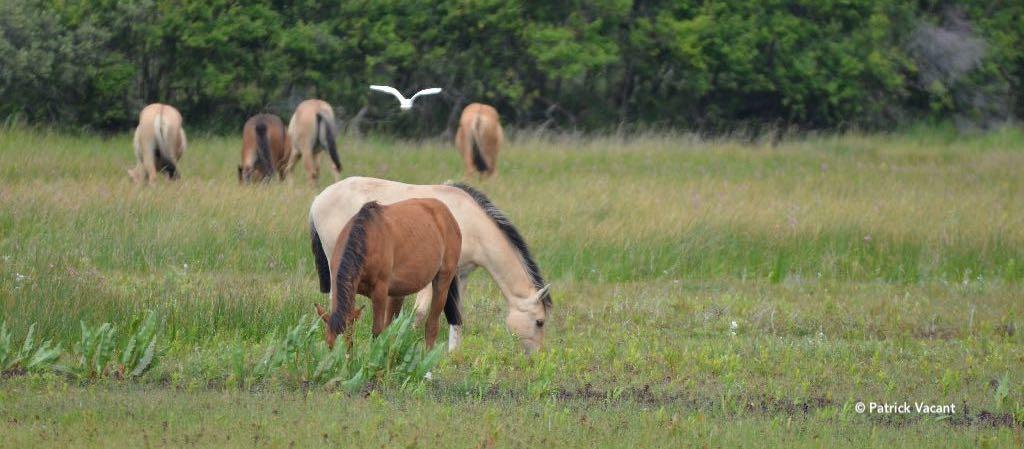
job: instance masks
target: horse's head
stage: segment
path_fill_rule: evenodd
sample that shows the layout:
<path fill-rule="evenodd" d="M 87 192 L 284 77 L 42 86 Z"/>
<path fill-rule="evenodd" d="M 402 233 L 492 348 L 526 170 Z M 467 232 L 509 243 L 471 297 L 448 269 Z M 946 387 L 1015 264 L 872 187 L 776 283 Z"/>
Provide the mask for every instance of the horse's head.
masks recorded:
<path fill-rule="evenodd" d="M 506 322 L 509 327 L 520 339 L 528 355 L 543 346 L 544 334 L 544 325 L 549 316 L 542 300 L 547 293 L 550 285 L 548 285 L 526 298 L 510 306 Z"/>
<path fill-rule="evenodd" d="M 325 335 L 326 342 L 329 348 L 333 349 L 338 334 L 332 328 L 330 324 L 330 312 L 325 309 L 319 304 L 314 304 L 318 316 L 324 321 Z M 352 337 L 351 324 L 358 320 L 362 312 L 362 307 L 352 311 L 346 321 L 346 328 L 345 335 L 347 344 L 350 348 L 352 345 Z"/>
<path fill-rule="evenodd" d="M 249 183 L 269 180 L 269 177 L 262 172 L 259 168 L 251 165 L 240 165 L 237 167 L 238 173 L 238 177 L 239 183 Z"/>

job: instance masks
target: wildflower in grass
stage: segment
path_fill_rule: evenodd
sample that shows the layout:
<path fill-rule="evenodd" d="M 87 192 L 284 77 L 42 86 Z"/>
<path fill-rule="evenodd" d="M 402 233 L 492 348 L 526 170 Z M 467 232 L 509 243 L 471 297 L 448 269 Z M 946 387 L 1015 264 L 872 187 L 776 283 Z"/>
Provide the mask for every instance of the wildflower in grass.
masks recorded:
<path fill-rule="evenodd" d="M 736 336 L 737 334 L 738 325 L 737 321 L 733 320 L 730 325 L 730 333 L 732 336 Z"/>

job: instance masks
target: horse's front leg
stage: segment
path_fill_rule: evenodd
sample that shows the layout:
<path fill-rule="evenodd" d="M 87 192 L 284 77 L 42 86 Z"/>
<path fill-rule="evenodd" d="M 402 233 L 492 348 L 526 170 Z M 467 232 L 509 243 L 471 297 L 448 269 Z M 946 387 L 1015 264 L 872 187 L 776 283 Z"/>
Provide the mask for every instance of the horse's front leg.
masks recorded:
<path fill-rule="evenodd" d="M 386 326 L 391 324 L 394 319 L 397 318 L 401 311 L 404 304 L 405 296 L 399 296 L 397 297 L 389 297 L 389 303 L 387 317 L 387 321 Z"/>
<path fill-rule="evenodd" d="M 417 293 L 415 303 L 415 323 L 418 325 L 422 323 L 426 316 L 431 301 L 433 288 L 431 284 L 427 284 L 422 290 Z"/>
<path fill-rule="evenodd" d="M 373 310 L 373 320 L 372 333 L 374 337 L 378 336 L 390 322 L 389 305 L 391 299 L 388 293 L 387 282 L 379 282 L 370 296 Z"/>

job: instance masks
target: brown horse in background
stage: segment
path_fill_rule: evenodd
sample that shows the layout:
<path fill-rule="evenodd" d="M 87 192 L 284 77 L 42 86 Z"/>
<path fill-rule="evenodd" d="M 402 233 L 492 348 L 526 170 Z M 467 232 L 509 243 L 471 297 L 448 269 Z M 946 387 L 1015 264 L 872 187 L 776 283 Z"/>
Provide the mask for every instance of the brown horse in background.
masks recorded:
<path fill-rule="evenodd" d="M 284 180 L 286 174 L 285 167 L 291 150 L 283 121 L 277 116 L 273 114 L 258 114 L 248 119 L 244 125 L 242 134 L 243 142 L 241 153 L 241 163 L 238 167 L 238 181 L 246 183 L 264 181 L 270 181 L 276 172 L 280 180 Z"/>
<path fill-rule="evenodd" d="M 140 113 L 139 122 L 134 135 L 133 144 L 137 162 L 136 166 L 128 170 L 129 176 L 137 183 L 145 183 L 152 184 L 156 182 L 157 172 L 163 172 L 172 180 L 177 180 L 180 176 L 176 166 L 187 146 L 186 136 L 182 126 L 183 120 L 178 110 L 171 106 L 157 103 L 146 106 Z"/>
<path fill-rule="evenodd" d="M 356 292 L 371 299 L 373 314 L 373 335 L 377 337 L 400 311 L 405 297 L 432 285 L 432 296 L 425 323 L 425 342 L 428 349 L 433 347 L 438 331 L 440 315 L 443 309 L 457 306 L 459 288 L 454 285 L 462 243 L 461 231 L 453 215 L 441 200 L 420 198 L 407 200 L 384 206 L 375 201 L 365 203 L 340 232 L 330 261 L 332 310 L 329 314 L 318 304 L 314 305 L 318 314 L 326 324 L 325 334 L 328 345 L 333 348 L 337 335 L 344 334 L 351 346 L 351 333 L 345 331 L 360 314 L 354 307 Z M 314 245 L 320 244 L 315 228 L 310 227 Z"/>
<path fill-rule="evenodd" d="M 457 148 L 461 155 L 465 164 L 465 175 L 468 179 L 476 171 L 482 179 L 496 174 L 498 153 L 503 140 L 503 132 L 497 111 L 491 106 L 479 103 L 472 103 L 464 109 L 460 118 L 460 124 L 455 139 Z"/>
<path fill-rule="evenodd" d="M 335 138 L 337 134 L 334 114 L 331 105 L 324 101 L 316 99 L 308 99 L 299 104 L 293 114 L 288 127 L 288 135 L 291 147 L 285 170 L 290 172 L 298 159 L 302 158 L 310 183 L 315 186 L 319 175 L 319 154 L 321 150 L 326 149 L 333 163 L 332 169 L 336 180 L 340 177 L 342 166 L 337 150 Z"/>

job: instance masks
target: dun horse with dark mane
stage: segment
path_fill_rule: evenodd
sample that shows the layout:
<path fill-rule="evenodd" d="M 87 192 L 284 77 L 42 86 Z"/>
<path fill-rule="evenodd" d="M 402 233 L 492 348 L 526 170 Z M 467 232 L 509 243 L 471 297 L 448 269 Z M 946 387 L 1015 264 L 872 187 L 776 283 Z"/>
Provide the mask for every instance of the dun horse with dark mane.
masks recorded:
<path fill-rule="evenodd" d="M 432 285 L 432 297 L 425 323 L 425 342 L 428 349 L 434 345 L 438 331 L 440 312 L 453 313 L 457 305 L 459 288 L 454 284 L 462 242 L 461 232 L 455 219 L 444 203 L 434 199 L 412 199 L 385 206 L 372 202 L 365 203 L 339 234 L 330 262 L 332 309 L 330 313 L 317 304 L 316 311 L 326 324 L 326 341 L 333 348 L 337 335 L 344 334 L 351 345 L 351 333 L 345 331 L 360 314 L 354 307 L 355 294 L 359 293 L 371 299 L 373 314 L 373 335 L 377 336 L 400 311 L 405 297 Z M 315 227 L 311 226 L 311 237 L 315 248 L 320 248 L 320 240 Z"/>
<path fill-rule="evenodd" d="M 129 176 L 137 183 L 145 183 L 152 184 L 156 182 L 157 172 L 163 172 L 173 181 L 180 177 L 176 164 L 181 158 L 187 145 L 185 133 L 182 127 L 183 120 L 181 114 L 172 106 L 156 103 L 147 106 L 140 112 L 139 123 L 136 129 L 133 142 L 137 165 L 128 171 Z"/>
<path fill-rule="evenodd" d="M 243 128 L 243 143 L 241 155 L 241 163 L 238 167 L 238 174 L 239 182 L 247 182 L 270 181 L 277 174 L 280 180 L 284 179 L 286 174 L 285 167 L 291 150 L 288 137 L 283 122 L 278 116 L 271 114 L 258 114 L 247 120 Z"/>
<path fill-rule="evenodd" d="M 496 174 L 498 153 L 503 139 L 503 133 L 497 111 L 491 106 L 479 103 L 472 103 L 464 109 L 460 118 L 460 124 L 455 138 L 457 147 L 465 164 L 465 174 L 468 179 L 476 171 L 482 179 Z"/>
<path fill-rule="evenodd" d="M 290 172 L 298 159 L 302 158 L 310 183 L 315 185 L 319 175 L 319 154 L 321 149 L 326 149 L 333 163 L 332 169 L 336 180 L 340 175 L 342 165 L 337 150 L 335 139 L 337 133 L 333 110 L 327 102 L 315 99 L 309 99 L 300 103 L 293 114 L 288 127 L 288 135 L 291 147 L 285 170 Z"/>

